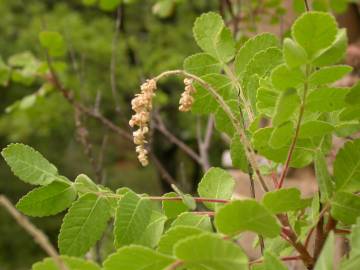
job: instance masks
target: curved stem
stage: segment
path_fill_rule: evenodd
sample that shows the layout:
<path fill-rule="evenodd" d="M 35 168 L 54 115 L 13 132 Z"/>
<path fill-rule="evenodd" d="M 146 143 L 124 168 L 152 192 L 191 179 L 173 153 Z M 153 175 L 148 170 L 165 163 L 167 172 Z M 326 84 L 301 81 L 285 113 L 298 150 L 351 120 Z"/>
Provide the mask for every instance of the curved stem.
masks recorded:
<path fill-rule="evenodd" d="M 305 106 L 308 89 L 308 78 L 310 69 L 309 65 L 306 65 L 305 78 L 303 93 L 303 95 L 301 103 L 297 122 L 294 136 L 291 143 L 287 156 L 285 163 L 284 168 L 281 174 L 279 182 L 277 187 L 278 189 L 282 188 L 285 178 L 287 174 L 292 157 L 293 153 L 295 149 L 299 134 L 302 121 L 305 110 Z"/>
<path fill-rule="evenodd" d="M 171 71 L 166 71 L 153 78 L 156 81 L 168 76 L 175 75 L 181 75 L 192 79 L 202 85 L 205 89 L 209 91 L 210 93 L 218 103 L 227 115 L 232 123 L 236 131 L 239 135 L 245 149 L 246 155 L 264 191 L 269 191 L 269 190 L 263 177 L 260 172 L 260 170 L 256 159 L 256 155 L 246 135 L 245 131 L 242 127 L 240 120 L 233 114 L 230 108 L 226 103 L 222 97 L 212 86 L 202 79 L 195 75 L 187 72 L 183 70 L 169 70 Z"/>

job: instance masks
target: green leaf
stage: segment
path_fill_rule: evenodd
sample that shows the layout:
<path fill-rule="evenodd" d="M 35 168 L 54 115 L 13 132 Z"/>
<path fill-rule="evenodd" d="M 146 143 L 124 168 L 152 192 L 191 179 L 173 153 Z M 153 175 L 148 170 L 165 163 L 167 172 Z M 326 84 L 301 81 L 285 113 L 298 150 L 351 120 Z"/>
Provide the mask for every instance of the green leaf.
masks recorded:
<path fill-rule="evenodd" d="M 272 69 L 283 62 L 282 55 L 281 51 L 277 48 L 272 47 L 265 50 L 261 51 L 254 55 L 254 56 L 249 62 L 246 67 L 244 74 L 243 83 L 245 85 L 247 85 L 251 78 L 255 74 L 256 74 L 260 77 L 264 77 L 270 73 Z"/>
<path fill-rule="evenodd" d="M 200 229 L 195 227 L 185 226 L 177 226 L 171 228 L 162 236 L 157 249 L 160 253 L 172 255 L 174 251 L 174 246 L 180 241 L 188 237 L 201 234 L 205 232 L 204 231 Z"/>
<path fill-rule="evenodd" d="M 346 31 L 345 29 L 339 29 L 337 33 L 336 38 L 332 45 L 318 56 L 313 62 L 313 64 L 320 67 L 321 66 L 326 66 L 334 64 L 338 62 L 343 59 L 346 53 L 347 45 L 347 41 L 348 43 Z"/>
<path fill-rule="evenodd" d="M 130 246 L 121 248 L 115 253 L 111 255 L 105 260 L 103 269 L 106 270 L 155 270 L 164 270 L 175 261 L 173 258 L 159 253 L 149 248 L 144 247 L 142 246 L 132 245 Z"/>
<path fill-rule="evenodd" d="M 184 194 L 175 184 L 172 184 L 171 186 L 176 193 L 182 198 L 182 202 L 191 210 L 195 210 L 196 208 L 196 202 L 192 195 L 188 194 Z"/>
<path fill-rule="evenodd" d="M 281 93 L 281 94 L 278 98 L 276 103 L 275 112 L 272 121 L 273 126 L 277 126 L 289 120 L 297 109 L 300 104 L 300 98 L 298 95 L 296 90 L 292 88 L 290 88 Z"/>
<path fill-rule="evenodd" d="M 259 52 L 267 49 L 271 47 L 279 47 L 279 42 L 278 38 L 274 35 L 270 33 L 262 33 L 264 34 L 259 34 L 245 42 L 238 52 L 236 56 L 234 66 L 235 64 L 235 72 L 238 77 L 242 77 L 242 75 L 251 59 Z"/>
<path fill-rule="evenodd" d="M 237 235 L 242 232 L 247 231 L 252 231 L 262 235 L 266 237 L 274 238 L 280 234 L 280 227 L 275 218 L 266 208 L 257 202 L 253 200 L 245 200 L 241 201 L 234 201 L 226 205 L 220 209 L 217 213 L 215 217 L 215 225 L 219 232 L 229 235 Z"/>
<path fill-rule="evenodd" d="M 184 226 L 190 226 L 201 229 L 207 231 L 213 231 L 211 222 L 209 216 L 205 215 L 197 215 L 193 213 L 189 212 L 186 212 L 181 214 L 172 222 L 171 227 Z"/>
<path fill-rule="evenodd" d="M 135 244 L 139 242 L 145 230 L 150 223 L 152 211 L 151 206 L 151 202 L 146 198 L 142 198 L 132 192 L 127 192 L 121 199 L 118 204 L 118 207 L 116 211 L 114 226 L 115 245 L 117 248 L 121 247 L 125 245 Z"/>
<path fill-rule="evenodd" d="M 334 126 L 324 121 L 316 120 L 312 120 L 314 121 L 308 121 L 302 124 L 300 128 L 299 137 L 300 138 L 305 139 L 303 138 L 322 137 L 326 135 L 334 131 Z"/>
<path fill-rule="evenodd" d="M 359 191 L 360 187 L 360 139 L 351 142 L 347 142 L 344 146 L 338 153 L 335 160 L 334 165 L 334 174 L 336 190 L 339 190 L 352 192 Z"/>
<path fill-rule="evenodd" d="M 345 97 L 348 93 L 350 89 L 344 88 L 335 88 L 326 87 L 318 89 L 313 91 L 308 95 L 306 105 L 306 110 L 314 112 L 331 112 L 336 111 L 342 109 L 345 105 Z"/>
<path fill-rule="evenodd" d="M 60 250 L 60 253 L 72 256 L 83 256 L 100 238 L 106 227 L 107 223 L 110 218 L 110 206 L 107 198 L 88 193 L 82 196 L 73 204 L 64 218 L 62 223 L 58 241 L 58 245 Z"/>
<path fill-rule="evenodd" d="M 194 98 L 194 102 L 192 108 L 192 112 L 200 114 L 207 114 L 216 112 L 219 106 L 217 102 L 208 90 L 207 90 L 198 83 L 194 83 L 194 87 L 196 88 L 196 92 L 193 96 Z M 236 92 L 233 87 L 232 82 L 228 77 L 220 74 L 209 74 L 201 78 L 208 83 L 222 96 L 224 100 L 236 99 Z"/>
<path fill-rule="evenodd" d="M 337 31 L 337 25 L 336 21 L 334 17 L 327 13 L 319 12 L 306 12 L 296 20 L 292 27 L 292 35 L 296 42 L 304 48 L 310 58 L 312 58 L 324 49 L 330 46 L 334 41 L 336 37 Z"/>
<path fill-rule="evenodd" d="M 333 269 L 334 263 L 334 254 L 335 240 L 334 233 L 330 232 L 327 238 L 320 254 L 317 260 L 315 265 L 314 270 L 326 270 Z"/>
<path fill-rule="evenodd" d="M 235 132 L 235 129 L 229 117 L 223 109 L 223 108 L 219 106 L 215 114 L 215 126 L 218 131 L 224 132 L 230 136 L 232 137 Z M 226 103 L 230 108 L 232 112 L 235 116 L 239 118 L 240 115 L 239 104 L 238 100 L 230 100 L 226 101 Z"/>
<path fill-rule="evenodd" d="M 152 8 L 152 12 L 159 17 L 163 19 L 170 17 L 174 12 L 175 11 L 176 3 L 174 0 L 159 0 L 154 4 Z"/>
<path fill-rule="evenodd" d="M 350 257 L 353 258 L 357 256 L 359 257 L 360 255 L 360 218 L 357 218 L 357 220 L 355 224 L 351 227 L 350 241 L 351 245 L 350 246 L 351 248 L 350 253 Z"/>
<path fill-rule="evenodd" d="M 19 53 L 18 53 L 11 56 L 8 60 L 8 64 L 13 67 L 18 67 L 22 68 L 28 66 L 30 62 L 30 64 L 32 64 L 37 61 L 36 60 L 36 59 L 32 53 L 28 51 L 25 52 Z"/>
<path fill-rule="evenodd" d="M 153 248 L 157 246 L 162 235 L 164 230 L 164 225 L 167 219 L 165 215 L 164 216 L 161 212 L 154 210 L 153 209 L 150 219 L 150 221 L 147 226 L 137 244 L 150 247 Z"/>
<path fill-rule="evenodd" d="M 339 120 L 344 121 L 359 120 L 360 118 L 360 106 L 356 105 L 348 107 L 347 107 L 343 110 L 340 112 L 339 116 Z"/>
<path fill-rule="evenodd" d="M 58 175 L 58 172 L 56 167 L 48 161 L 38 152 L 29 146 L 22 144 L 17 143 L 8 145 L 1 153 L 7 163 L 10 167 L 13 173 L 23 181 L 35 185 L 47 185 L 56 180 L 64 181 L 64 178 Z"/>
<path fill-rule="evenodd" d="M 67 266 L 68 270 L 99 270 L 101 269 L 98 265 L 93 262 L 84 260 L 84 259 L 66 256 L 62 256 L 60 257 L 66 266 Z M 53 258 L 47 258 L 42 261 L 36 263 L 32 266 L 32 270 L 63 270 L 58 267 Z"/>
<path fill-rule="evenodd" d="M 279 258 L 272 253 L 268 251 L 265 251 L 264 258 L 264 263 L 265 267 L 264 270 L 287 270 L 287 268 L 282 262 Z"/>
<path fill-rule="evenodd" d="M 360 265 L 360 255 L 358 255 L 356 256 L 346 260 L 343 260 L 341 264 L 341 270 L 351 270 L 358 269 Z"/>
<path fill-rule="evenodd" d="M 184 61 L 183 67 L 184 65 L 184 70 L 192 74 L 199 76 L 201 76 L 213 73 L 219 73 L 221 70 L 221 64 L 214 58 L 210 55 L 206 53 L 200 53 L 189 56 Z"/>
<path fill-rule="evenodd" d="M 321 196 L 321 200 L 323 203 L 327 201 L 331 198 L 333 192 L 334 186 L 333 180 L 330 174 L 329 173 L 327 163 L 323 153 L 320 151 L 316 151 L 315 154 L 314 162 L 316 177 L 319 187 Z"/>
<path fill-rule="evenodd" d="M 95 183 L 86 175 L 85 174 L 81 174 L 77 176 L 74 183 L 75 188 L 80 194 L 84 194 L 90 192 L 98 192 L 99 190 L 99 189 Z"/>
<path fill-rule="evenodd" d="M 201 180 L 198 186 L 198 192 L 201 197 L 217 199 L 225 199 L 229 200 L 234 192 L 235 182 L 232 176 L 226 171 L 220 168 L 210 168 L 205 174 Z M 206 202 L 208 203 L 204 203 L 207 207 L 213 210 L 219 209 L 223 204 L 216 203 L 212 203 Z"/>
<path fill-rule="evenodd" d="M 356 223 L 356 219 L 360 216 L 360 197 L 351 193 L 345 192 L 337 192 L 334 197 L 331 203 L 332 208 L 331 209 L 331 215 L 336 219 L 340 221 L 345 224 L 352 224 Z"/>
<path fill-rule="evenodd" d="M 272 83 L 275 88 L 281 91 L 288 90 L 286 89 L 293 88 L 297 88 L 303 84 L 305 80 L 305 77 L 302 71 L 298 68 L 292 69 L 290 69 L 284 64 L 278 66 L 272 71 L 271 76 Z"/>
<path fill-rule="evenodd" d="M 97 0 L 82 0 L 82 3 L 87 6 L 91 6 L 96 4 Z"/>
<path fill-rule="evenodd" d="M 185 269 L 194 270 L 200 269 L 215 270 L 227 270 L 231 269 L 244 270 L 248 269 L 248 261 L 247 257 L 238 245 L 229 241 L 224 240 L 215 235 L 207 234 L 187 238 L 175 245 L 175 253 L 176 257 L 184 261 Z"/>
<path fill-rule="evenodd" d="M 222 17 L 218 14 L 213 12 L 208 13 L 204 14 L 197 18 L 194 24 L 193 31 L 194 37 L 197 43 L 201 49 L 220 61 L 226 63 L 232 59 L 234 55 L 235 51 L 235 43 L 232 37 L 231 33 L 229 29 L 225 27 Z"/>
<path fill-rule="evenodd" d="M 309 79 L 309 83 L 315 85 L 321 85 L 333 83 L 340 79 L 344 76 L 352 71 L 352 67 L 345 65 L 337 65 L 339 66 L 334 66 L 324 67 L 316 71 L 310 75 Z"/>
<path fill-rule="evenodd" d="M 283 44 L 283 51 L 284 59 L 288 67 L 293 68 L 295 68 L 303 65 L 306 64 L 307 60 L 307 55 L 305 50 L 299 45 L 291 39 L 289 38 L 285 38 Z"/>
<path fill-rule="evenodd" d="M 282 147 L 288 144 L 288 143 L 291 139 L 294 132 L 294 127 L 292 122 L 291 121 L 287 121 L 274 128 L 271 134 L 271 136 L 269 141 L 269 145 L 273 148 L 277 149 Z"/>
<path fill-rule="evenodd" d="M 171 219 L 171 218 L 175 218 L 180 214 L 187 211 L 188 209 L 188 207 L 181 201 L 177 201 L 163 200 L 162 203 L 162 208 L 166 216 Z M 163 195 L 163 197 L 169 198 L 174 197 L 178 197 L 178 196 L 175 192 L 171 192 Z"/>
<path fill-rule="evenodd" d="M 101 9 L 105 11 L 112 11 L 116 9 L 119 4 L 121 4 L 122 0 L 100 0 L 99 5 L 100 9 Z"/>
<path fill-rule="evenodd" d="M 20 199 L 16 206 L 18 210 L 29 216 L 35 216 L 40 217 L 52 215 L 59 213 L 68 208 L 76 198 L 77 194 L 74 188 L 74 186 L 67 183 L 55 181 L 48 185 L 37 188 L 31 191 L 26 195 Z"/>
<path fill-rule="evenodd" d="M 49 54 L 52 56 L 61 56 L 65 54 L 65 45 L 64 40 L 61 34 L 57 32 L 51 31 L 43 31 L 39 33 L 39 39 L 42 46 L 47 49 Z"/>
<path fill-rule="evenodd" d="M 276 214 L 283 213 L 291 211 L 295 211 L 301 209 L 303 205 L 300 191 L 296 188 L 290 188 L 286 189 L 281 189 L 276 191 L 268 192 L 267 192 L 263 198 L 262 203 L 271 213 Z"/>
<path fill-rule="evenodd" d="M 350 104 L 351 105 L 360 105 L 360 81 L 353 86 L 351 88 L 345 99 L 346 103 Z"/>
<path fill-rule="evenodd" d="M 240 169 L 244 172 L 248 172 L 248 168 L 249 164 L 246 155 L 244 147 L 241 142 L 240 138 L 241 137 L 237 134 L 236 133 L 232 139 L 230 147 L 230 151 L 232 163 L 233 166 Z"/>

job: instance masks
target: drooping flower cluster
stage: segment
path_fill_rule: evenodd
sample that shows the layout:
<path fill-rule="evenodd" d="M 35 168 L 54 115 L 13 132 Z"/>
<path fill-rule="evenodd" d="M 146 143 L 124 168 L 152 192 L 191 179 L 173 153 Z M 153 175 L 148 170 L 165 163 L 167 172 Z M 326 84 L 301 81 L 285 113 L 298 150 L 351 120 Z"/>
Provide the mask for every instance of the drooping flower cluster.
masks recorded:
<path fill-rule="evenodd" d="M 146 135 L 149 131 L 149 125 L 150 115 L 152 107 L 152 99 L 155 94 L 156 86 L 156 81 L 152 79 L 147 81 L 141 85 L 141 93 L 135 95 L 135 98 L 131 101 L 132 108 L 135 112 L 130 121 L 129 120 L 129 125 L 132 127 L 138 126 L 139 128 L 133 132 L 133 140 L 136 147 L 136 151 L 138 155 L 138 159 L 143 166 L 148 165 L 148 152 L 145 148 L 146 140 Z"/>
<path fill-rule="evenodd" d="M 193 85 L 193 80 L 189 78 L 185 78 L 184 81 L 185 86 L 185 90 L 181 95 L 181 97 L 179 101 L 179 110 L 183 112 L 186 112 L 191 110 L 192 105 L 194 101 L 192 94 L 194 94 L 196 90 Z"/>

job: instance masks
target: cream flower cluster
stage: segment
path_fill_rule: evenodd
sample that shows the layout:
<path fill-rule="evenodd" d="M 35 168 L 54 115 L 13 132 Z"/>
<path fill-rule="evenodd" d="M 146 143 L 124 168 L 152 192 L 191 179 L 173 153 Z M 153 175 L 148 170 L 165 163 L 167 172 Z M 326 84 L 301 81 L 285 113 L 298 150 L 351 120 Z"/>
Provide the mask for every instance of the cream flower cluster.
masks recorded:
<path fill-rule="evenodd" d="M 156 86 L 156 81 L 152 79 L 147 81 L 141 85 L 141 93 L 135 95 L 135 98 L 131 101 L 132 108 L 135 112 L 130 121 L 129 120 L 129 125 L 132 127 L 138 126 L 139 128 L 133 132 L 133 140 L 136 147 L 136 151 L 138 155 L 138 159 L 143 166 L 148 165 L 148 152 L 145 148 L 146 140 L 146 134 L 150 131 L 148 126 L 150 118 L 150 113 L 152 109 L 152 99 L 155 94 Z"/>
<path fill-rule="evenodd" d="M 185 86 L 185 90 L 181 95 L 181 97 L 179 101 L 179 110 L 182 112 L 186 112 L 191 110 L 192 105 L 194 101 L 192 94 L 194 94 L 196 90 L 195 89 L 192 84 L 193 84 L 193 80 L 189 78 L 185 78 L 184 81 Z"/>

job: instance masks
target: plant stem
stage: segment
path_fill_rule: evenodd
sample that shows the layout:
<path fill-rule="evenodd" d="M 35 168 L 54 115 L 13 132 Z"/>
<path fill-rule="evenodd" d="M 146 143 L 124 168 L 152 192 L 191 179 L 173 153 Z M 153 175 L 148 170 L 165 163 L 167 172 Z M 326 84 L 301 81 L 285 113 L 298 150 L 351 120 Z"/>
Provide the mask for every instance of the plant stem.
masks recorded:
<path fill-rule="evenodd" d="M 308 78 L 310 70 L 310 69 L 309 65 L 306 65 L 305 78 L 303 93 L 303 97 L 300 106 L 298 118 L 294 136 L 291 143 L 287 156 L 285 163 L 284 168 L 281 174 L 279 182 L 277 187 L 278 189 L 282 188 L 285 178 L 287 174 L 292 157 L 293 153 L 295 149 L 299 134 L 302 121 L 305 110 L 305 106 L 308 89 Z"/>
<path fill-rule="evenodd" d="M 174 270 L 183 265 L 185 263 L 181 260 L 176 260 L 175 262 L 168 266 L 165 270 Z"/>
<path fill-rule="evenodd" d="M 219 93 L 209 84 L 205 81 L 197 76 L 187 72 L 183 70 L 169 70 L 171 71 L 166 71 L 153 78 L 156 81 L 168 76 L 175 75 L 181 75 L 192 79 L 202 85 L 205 89 L 209 91 L 210 93 L 218 103 L 230 119 L 234 127 L 239 135 L 241 139 L 245 149 L 246 155 L 264 191 L 269 191 L 269 190 L 263 177 L 260 172 L 260 170 L 256 159 L 256 155 L 246 135 L 245 130 L 241 128 L 241 123 L 239 119 L 233 114 L 230 108 L 226 103 Z"/>
<path fill-rule="evenodd" d="M 280 257 L 279 259 L 282 261 L 287 261 L 300 260 L 301 258 L 302 257 L 298 255 L 296 256 L 290 256 Z M 264 261 L 264 259 L 259 259 L 249 262 L 249 266 L 250 265 L 261 263 L 265 262 Z"/>

